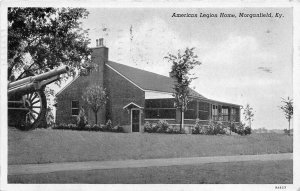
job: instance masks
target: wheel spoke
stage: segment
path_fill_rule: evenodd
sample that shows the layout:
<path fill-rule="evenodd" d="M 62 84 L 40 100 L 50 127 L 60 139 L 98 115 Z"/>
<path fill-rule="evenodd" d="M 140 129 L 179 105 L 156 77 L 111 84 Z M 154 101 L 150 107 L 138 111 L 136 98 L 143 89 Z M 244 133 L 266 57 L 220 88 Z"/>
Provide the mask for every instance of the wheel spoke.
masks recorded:
<path fill-rule="evenodd" d="M 30 115 L 35 122 L 36 118 L 31 112 Z"/>
<path fill-rule="evenodd" d="M 31 93 L 28 99 L 31 100 L 34 93 Z"/>
<path fill-rule="evenodd" d="M 31 113 L 36 113 L 38 116 L 39 113 L 38 112 L 34 110 L 30 110 Z"/>
<path fill-rule="evenodd" d="M 39 102 L 41 100 L 37 100 L 31 103 L 33 105 Z"/>
<path fill-rule="evenodd" d="M 33 95 L 34 93 L 34 97 L 31 99 L 29 100 L 32 101 L 37 97 L 37 93 L 34 92 Z"/>
<path fill-rule="evenodd" d="M 41 106 L 32 106 L 32 108 L 41 108 Z"/>

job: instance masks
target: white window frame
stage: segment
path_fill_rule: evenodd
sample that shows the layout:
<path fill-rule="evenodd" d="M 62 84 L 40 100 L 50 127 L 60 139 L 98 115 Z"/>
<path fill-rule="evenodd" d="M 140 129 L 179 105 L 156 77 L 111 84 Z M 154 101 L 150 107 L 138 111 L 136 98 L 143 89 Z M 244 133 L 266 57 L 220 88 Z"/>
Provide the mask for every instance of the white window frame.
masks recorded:
<path fill-rule="evenodd" d="M 80 111 L 79 102 L 79 100 L 71 100 L 71 116 L 78 116 Z M 73 111 L 72 113 L 73 109 L 78 109 L 78 114 L 77 115 L 73 115 Z M 73 107 L 73 103 L 72 105 L 73 102 L 78 102 L 78 108 Z"/>

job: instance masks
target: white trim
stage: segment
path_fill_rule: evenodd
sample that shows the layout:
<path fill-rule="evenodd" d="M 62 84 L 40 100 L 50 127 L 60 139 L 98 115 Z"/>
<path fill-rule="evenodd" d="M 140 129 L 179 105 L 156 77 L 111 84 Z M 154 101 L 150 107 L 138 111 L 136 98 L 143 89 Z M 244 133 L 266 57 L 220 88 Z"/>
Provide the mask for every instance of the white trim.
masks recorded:
<path fill-rule="evenodd" d="M 148 92 L 159 93 L 168 94 L 172 95 L 174 93 L 166 92 L 159 91 L 153 90 L 143 90 L 146 92 L 147 91 Z"/>
<path fill-rule="evenodd" d="M 172 118 L 173 119 L 169 118 L 171 119 L 164 118 L 166 119 L 160 118 L 150 118 L 152 119 L 148 118 L 143 119 L 146 121 L 147 120 L 177 120 Z M 189 121 L 195 120 L 197 119 L 183 119 Z M 208 120 L 199 120 L 202 121 L 210 121 Z"/>
<path fill-rule="evenodd" d="M 131 125 L 131 133 L 141 133 L 141 110 L 137 108 L 132 108 L 130 113 L 131 113 L 130 121 Z M 132 124 L 133 126 L 132 121 L 132 111 L 135 110 L 139 111 L 139 131 L 137 132 L 133 132 L 133 128 Z"/>
<path fill-rule="evenodd" d="M 54 95 L 57 96 L 60 94 L 69 86 L 76 80 L 78 79 L 80 75 L 77 76 L 65 86 L 57 93 Z"/>
<path fill-rule="evenodd" d="M 155 91 L 151 91 L 147 90 L 146 92 L 145 90 L 145 99 L 174 99 L 174 98 L 172 94 L 173 93 L 163 92 Z"/>
<path fill-rule="evenodd" d="M 137 108 L 142 109 L 144 108 L 138 105 L 133 102 L 132 102 L 128 104 L 123 107 L 123 109 L 127 108 L 128 106 L 132 104 L 136 106 Z"/>
<path fill-rule="evenodd" d="M 171 119 L 164 118 L 166 119 L 151 118 L 146 118 L 143 120 L 147 121 L 145 120 L 177 120 L 172 118 L 173 119 L 169 118 Z"/>
<path fill-rule="evenodd" d="M 121 76 L 134 85 L 143 91 L 146 91 L 143 89 L 132 81 L 118 71 L 111 66 L 107 64 L 104 64 L 107 66 L 112 70 Z"/>

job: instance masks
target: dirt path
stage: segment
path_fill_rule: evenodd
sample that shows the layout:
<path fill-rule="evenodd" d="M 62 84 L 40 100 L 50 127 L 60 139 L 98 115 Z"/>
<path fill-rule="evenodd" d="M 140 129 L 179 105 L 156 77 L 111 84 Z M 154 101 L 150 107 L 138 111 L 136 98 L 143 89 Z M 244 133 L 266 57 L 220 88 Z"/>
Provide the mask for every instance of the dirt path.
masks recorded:
<path fill-rule="evenodd" d="M 254 155 L 223 156 L 205 157 L 179 158 L 155 159 L 132 160 L 112 161 L 99 161 L 77 162 L 58 163 L 38 164 L 10 165 L 8 165 L 8 175 L 36 174 L 44 173 L 48 173 L 61 171 L 84 170 L 96 170 L 107 169 L 128 168 L 151 167 L 166 166 L 193 165 L 211 163 L 235 162 L 242 161 L 252 161 L 287 160 L 293 160 L 293 153 L 285 153 L 283 154 L 276 154 Z"/>

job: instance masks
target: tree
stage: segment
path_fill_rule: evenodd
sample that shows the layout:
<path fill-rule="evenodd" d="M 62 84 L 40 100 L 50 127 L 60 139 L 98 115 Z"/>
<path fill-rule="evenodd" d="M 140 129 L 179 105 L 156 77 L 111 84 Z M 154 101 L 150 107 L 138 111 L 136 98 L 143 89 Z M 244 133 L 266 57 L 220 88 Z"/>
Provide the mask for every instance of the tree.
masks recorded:
<path fill-rule="evenodd" d="M 244 118 L 247 122 L 248 121 L 250 129 L 251 129 L 251 121 L 255 120 L 252 118 L 254 117 L 253 108 L 251 107 L 250 106 L 248 103 L 244 109 L 243 116 L 244 114 Z"/>
<path fill-rule="evenodd" d="M 177 55 L 173 55 L 169 53 L 169 54 L 164 58 L 169 60 L 168 61 L 172 63 L 172 65 L 170 75 L 174 80 L 175 78 L 174 89 L 175 91 L 173 95 L 175 99 L 174 104 L 175 107 L 180 110 L 181 114 L 180 131 L 181 131 L 184 124 L 184 113 L 187 109 L 187 105 L 190 100 L 189 95 L 189 86 L 194 79 L 197 77 L 193 77 L 191 73 L 190 72 L 194 67 L 201 64 L 197 59 L 198 57 L 194 52 L 194 48 L 186 48 L 183 54 L 182 54 L 180 50 L 178 51 Z"/>
<path fill-rule="evenodd" d="M 284 105 L 280 106 L 280 108 L 284 113 L 285 116 L 288 121 L 289 126 L 288 135 L 290 135 L 290 121 L 293 116 L 293 100 L 288 97 L 287 99 L 281 98 L 283 100 L 281 101 L 283 104 Z"/>
<path fill-rule="evenodd" d="M 89 41 L 87 34 L 88 31 L 81 28 L 81 19 L 85 19 L 88 15 L 88 10 L 81 8 L 30 8 L 10 7 L 8 10 L 8 80 L 17 80 L 33 74 L 38 74 L 62 65 L 67 65 L 72 68 L 81 69 L 84 61 L 90 60 L 91 51 L 88 47 Z M 69 75 L 74 75 L 75 71 L 73 70 Z"/>
<path fill-rule="evenodd" d="M 100 108 L 101 108 L 105 105 L 108 98 L 105 89 L 102 87 L 97 85 L 93 85 L 91 86 L 86 88 L 86 90 L 83 95 L 82 98 L 90 108 L 91 108 L 95 115 L 95 124 L 97 124 L 97 114 Z"/>

